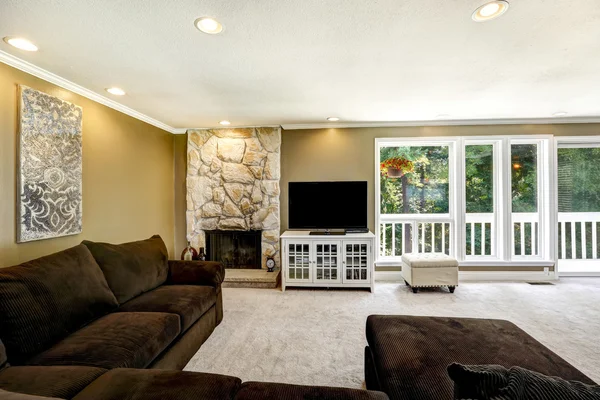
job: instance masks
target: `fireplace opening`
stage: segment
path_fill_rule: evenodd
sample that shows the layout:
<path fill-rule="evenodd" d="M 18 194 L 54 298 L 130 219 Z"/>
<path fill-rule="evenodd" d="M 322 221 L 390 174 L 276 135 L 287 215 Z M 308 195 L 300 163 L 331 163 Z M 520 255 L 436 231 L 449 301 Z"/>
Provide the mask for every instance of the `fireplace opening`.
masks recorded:
<path fill-rule="evenodd" d="M 245 269 L 261 269 L 262 265 L 261 258 L 261 230 L 252 230 L 250 231 L 206 231 L 206 254 L 208 260 L 221 262 L 226 268 Z"/>

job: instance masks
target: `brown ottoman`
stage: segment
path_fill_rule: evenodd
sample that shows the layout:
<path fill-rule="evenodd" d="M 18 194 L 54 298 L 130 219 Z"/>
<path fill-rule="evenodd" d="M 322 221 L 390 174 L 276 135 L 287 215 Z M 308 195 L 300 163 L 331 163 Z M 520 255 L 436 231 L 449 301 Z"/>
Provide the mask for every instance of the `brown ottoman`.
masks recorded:
<path fill-rule="evenodd" d="M 368 345 L 365 350 L 365 376 L 368 389 L 384 391 L 391 400 L 402 399 L 453 399 L 454 387 L 447 373 L 447 366 L 453 362 L 464 364 L 497 364 L 505 367 L 518 366 L 552 376 L 557 376 L 569 380 L 576 380 L 588 384 L 596 383 L 512 323 L 504 320 L 434 317 L 392 316 L 370 315 L 367 320 L 366 331 Z"/>

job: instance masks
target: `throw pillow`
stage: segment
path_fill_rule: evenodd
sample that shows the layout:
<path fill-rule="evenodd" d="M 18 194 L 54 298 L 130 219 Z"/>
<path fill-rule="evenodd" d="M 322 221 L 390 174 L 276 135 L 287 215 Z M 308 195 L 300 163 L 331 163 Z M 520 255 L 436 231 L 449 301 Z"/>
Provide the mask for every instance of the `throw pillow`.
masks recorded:
<path fill-rule="evenodd" d="M 75 247 L 12 267 L 0 268 L 0 337 L 5 346 L 9 362 L 13 365 L 19 365 L 90 322 L 114 310 L 118 304 L 93 256 L 85 246 L 80 245 Z"/>
<path fill-rule="evenodd" d="M 541 399 L 580 400 L 600 400 L 600 386 L 588 385 L 575 381 L 568 381 L 558 377 L 551 377 L 516 366 L 509 369 L 496 365 L 468 366 L 457 364 L 451 364 L 448 368 L 449 377 L 455 382 L 455 399 L 490 400 L 536 400 Z"/>
<path fill-rule="evenodd" d="M 149 239 L 121 244 L 114 244 L 85 241 L 81 242 L 90 250 L 103 272 L 110 287 L 120 304 L 157 287 L 166 281 L 168 274 L 168 255 L 166 246 L 159 235 L 155 235 Z"/>

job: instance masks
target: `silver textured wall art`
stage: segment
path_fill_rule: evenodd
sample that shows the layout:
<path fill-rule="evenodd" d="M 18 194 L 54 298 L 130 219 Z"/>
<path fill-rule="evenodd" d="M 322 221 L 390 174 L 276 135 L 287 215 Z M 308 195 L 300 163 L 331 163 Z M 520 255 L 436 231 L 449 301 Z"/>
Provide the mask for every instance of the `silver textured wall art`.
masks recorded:
<path fill-rule="evenodd" d="M 20 110 L 18 191 L 17 242 L 24 242 L 82 233 L 82 108 L 57 98 L 22 85 L 19 88 Z"/>

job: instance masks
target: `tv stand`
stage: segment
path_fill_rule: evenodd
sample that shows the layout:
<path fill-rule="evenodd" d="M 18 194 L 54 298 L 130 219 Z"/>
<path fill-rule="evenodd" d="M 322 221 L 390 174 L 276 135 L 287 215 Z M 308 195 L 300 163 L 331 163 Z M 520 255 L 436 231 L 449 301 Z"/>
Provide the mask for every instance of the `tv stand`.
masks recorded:
<path fill-rule="evenodd" d="M 324 235 L 346 235 L 346 231 L 345 229 L 337 230 L 331 230 L 328 229 L 324 230 L 310 231 L 309 235 L 313 236 Z"/>
<path fill-rule="evenodd" d="M 374 289 L 374 260 L 375 236 L 371 233 L 347 233 L 343 236 L 336 236 L 332 231 L 328 234 L 321 232 L 317 234 L 307 231 L 286 231 L 281 236 L 282 246 L 281 244 L 282 257 L 281 262 L 282 288 L 299 286 L 312 287 L 330 287 L 369 288 L 372 292 Z"/>

